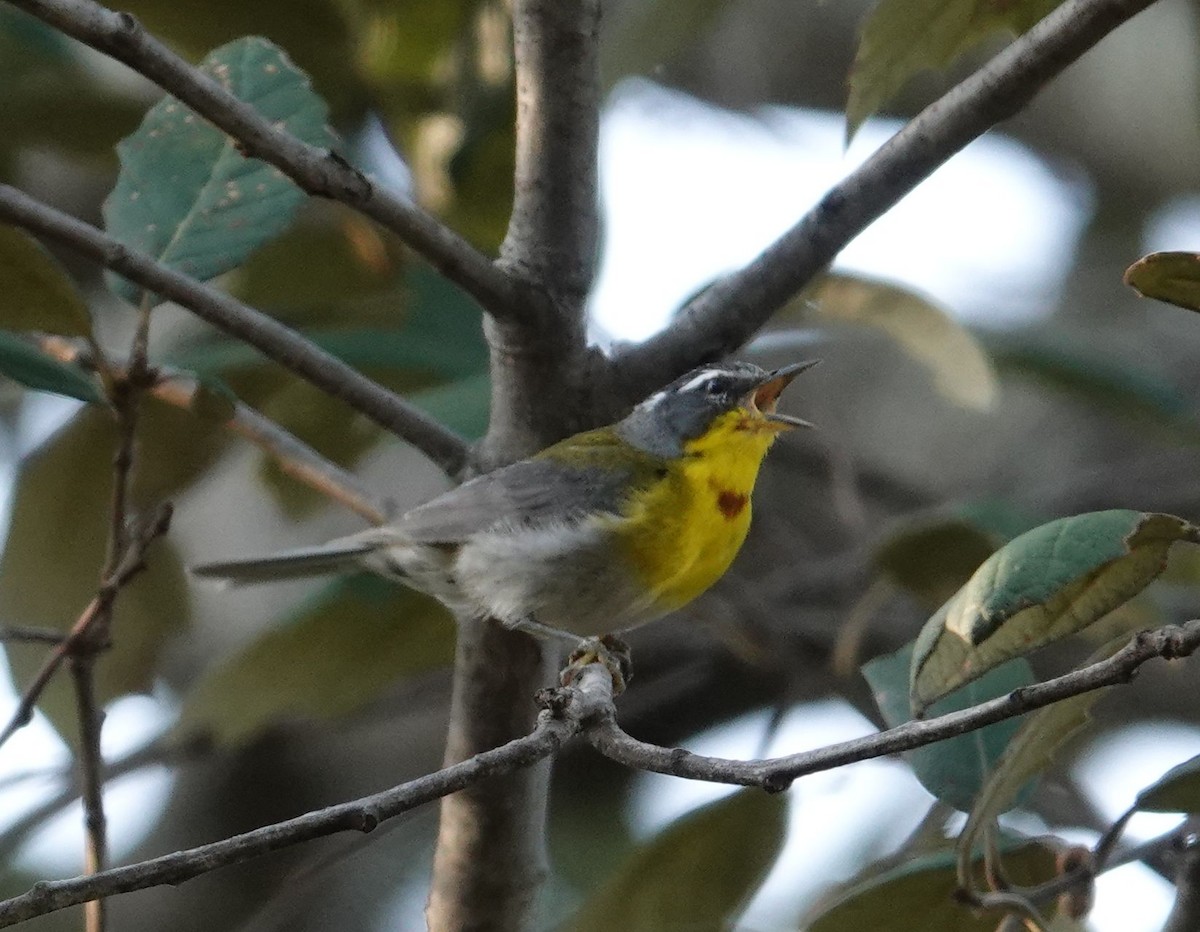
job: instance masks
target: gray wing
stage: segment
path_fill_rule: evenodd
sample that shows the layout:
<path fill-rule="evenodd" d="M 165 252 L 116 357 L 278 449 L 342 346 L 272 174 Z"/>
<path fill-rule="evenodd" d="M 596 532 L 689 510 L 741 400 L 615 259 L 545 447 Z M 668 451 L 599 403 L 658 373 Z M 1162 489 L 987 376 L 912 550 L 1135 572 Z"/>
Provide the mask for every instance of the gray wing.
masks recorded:
<path fill-rule="evenodd" d="M 418 543 L 455 543 L 473 534 L 502 525 L 523 525 L 532 527 L 559 522 L 569 522 L 596 511 L 617 513 L 631 477 L 629 469 L 600 469 L 594 465 L 566 466 L 561 461 L 535 460 L 522 461 L 472 480 L 406 513 L 392 527 L 399 536 Z"/>

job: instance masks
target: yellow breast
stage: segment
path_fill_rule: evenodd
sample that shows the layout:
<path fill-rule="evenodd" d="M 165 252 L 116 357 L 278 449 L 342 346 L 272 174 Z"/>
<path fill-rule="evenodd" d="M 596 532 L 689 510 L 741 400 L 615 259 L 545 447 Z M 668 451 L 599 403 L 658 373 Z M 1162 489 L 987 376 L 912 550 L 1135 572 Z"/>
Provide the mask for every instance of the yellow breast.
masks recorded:
<path fill-rule="evenodd" d="M 775 425 L 737 410 L 723 415 L 704 436 L 685 445 L 686 455 L 670 465 L 666 476 L 631 501 L 622 529 L 623 544 L 632 567 L 662 613 L 674 610 L 693 600 L 723 575 L 739 551 L 749 529 L 751 517 L 750 498 L 763 458 L 777 435 Z"/>

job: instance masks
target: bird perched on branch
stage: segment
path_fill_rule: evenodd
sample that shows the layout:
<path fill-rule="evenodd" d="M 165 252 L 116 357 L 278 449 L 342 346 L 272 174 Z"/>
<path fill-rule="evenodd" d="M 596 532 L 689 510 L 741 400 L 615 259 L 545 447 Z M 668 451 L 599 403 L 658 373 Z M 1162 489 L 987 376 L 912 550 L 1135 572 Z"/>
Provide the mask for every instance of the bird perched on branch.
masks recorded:
<path fill-rule="evenodd" d="M 780 432 L 809 423 L 775 411 L 779 396 L 795 376 L 815 363 L 805 361 L 770 372 L 748 363 L 733 363 L 697 368 L 646 399 L 618 423 L 572 436 L 531 457 L 469 481 L 404 514 L 397 521 L 314 547 L 194 567 L 193 574 L 241 584 L 366 568 L 435 596 L 457 614 L 496 618 L 506 626 L 540 635 L 599 636 L 634 627 L 678 609 L 709 588 L 727 570 L 743 543 L 750 524 L 750 498 L 763 458 Z"/>

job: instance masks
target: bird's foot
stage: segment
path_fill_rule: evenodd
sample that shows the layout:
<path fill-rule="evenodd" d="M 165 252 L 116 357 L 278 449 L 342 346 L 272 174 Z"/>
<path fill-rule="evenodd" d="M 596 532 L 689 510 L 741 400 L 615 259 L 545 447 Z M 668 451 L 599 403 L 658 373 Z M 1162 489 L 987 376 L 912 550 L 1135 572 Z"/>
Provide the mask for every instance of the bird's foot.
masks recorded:
<path fill-rule="evenodd" d="M 530 617 L 524 617 L 514 620 L 500 620 L 501 625 L 506 629 L 512 631 L 518 631 L 540 640 L 564 641 L 575 647 L 581 642 L 579 636 L 565 631 L 542 624 Z"/>
<path fill-rule="evenodd" d="M 633 674 L 630 648 L 621 638 L 610 634 L 598 638 L 594 637 L 578 640 L 576 649 L 569 655 L 567 665 L 560 673 L 560 680 L 563 686 L 569 686 L 585 667 L 593 663 L 600 663 L 609 671 L 613 682 L 613 696 L 621 695 Z"/>

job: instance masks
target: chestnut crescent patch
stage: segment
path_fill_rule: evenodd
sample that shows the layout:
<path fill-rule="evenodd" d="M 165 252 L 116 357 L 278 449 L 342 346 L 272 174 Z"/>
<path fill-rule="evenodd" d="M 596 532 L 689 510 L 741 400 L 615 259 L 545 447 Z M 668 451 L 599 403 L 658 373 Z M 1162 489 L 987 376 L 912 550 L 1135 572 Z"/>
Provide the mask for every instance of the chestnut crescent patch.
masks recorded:
<path fill-rule="evenodd" d="M 725 490 L 718 492 L 717 501 L 717 507 L 727 520 L 733 520 L 744 510 L 748 502 L 748 495 Z"/>

